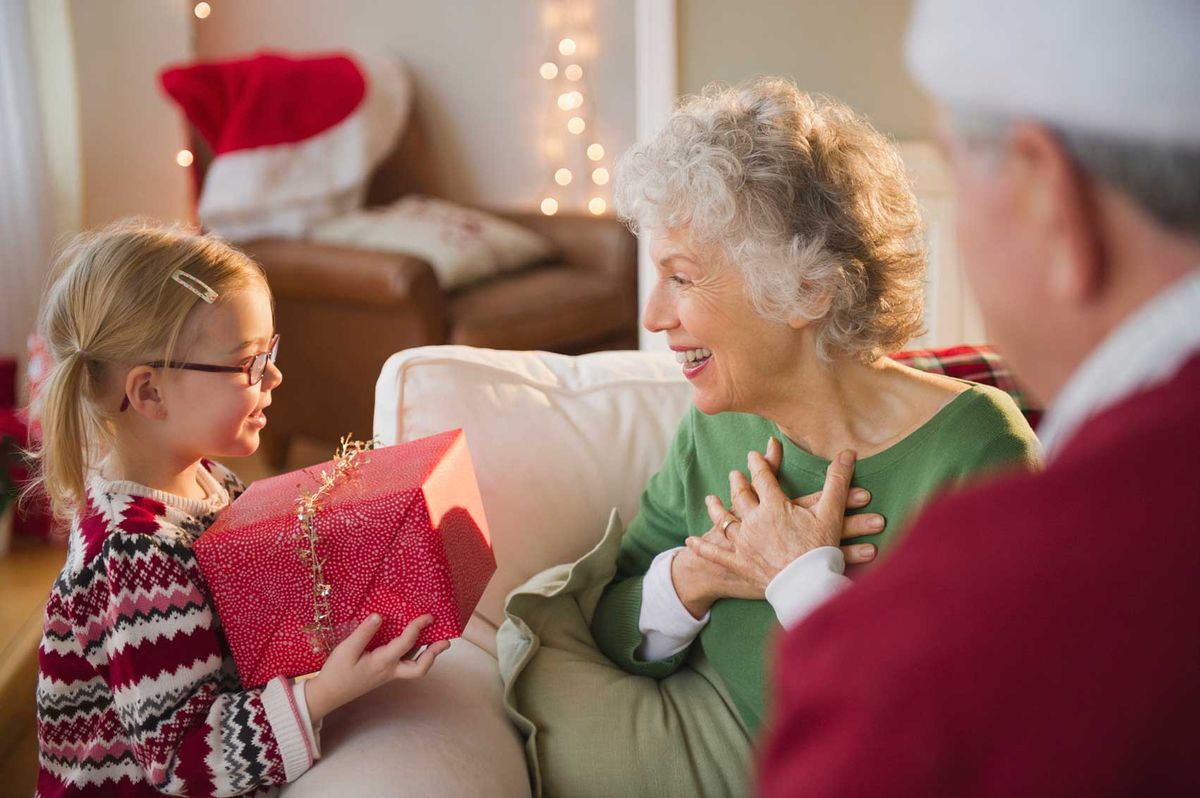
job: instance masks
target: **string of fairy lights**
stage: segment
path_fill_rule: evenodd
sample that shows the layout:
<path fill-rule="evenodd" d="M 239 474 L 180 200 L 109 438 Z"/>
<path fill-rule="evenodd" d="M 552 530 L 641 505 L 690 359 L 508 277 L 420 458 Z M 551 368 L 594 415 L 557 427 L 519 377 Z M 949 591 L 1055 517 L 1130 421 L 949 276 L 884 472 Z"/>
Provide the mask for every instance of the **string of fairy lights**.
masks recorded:
<path fill-rule="evenodd" d="M 608 209 L 605 186 L 610 182 L 610 173 L 605 163 L 606 151 L 595 134 L 595 104 L 584 67 L 595 48 L 590 28 L 590 4 L 582 0 L 562 0 L 548 4 L 546 17 L 550 31 L 549 55 L 538 69 L 540 77 L 548 83 L 552 100 L 544 124 L 545 153 L 549 162 L 546 184 L 539 207 L 544 215 L 554 215 L 566 204 L 568 196 L 585 199 L 588 211 L 595 215 L 603 215 Z"/>
<path fill-rule="evenodd" d="M 188 168 L 194 163 L 194 154 L 189 148 L 182 148 L 176 154 L 176 163 L 181 167 Z M 200 20 L 207 19 L 212 12 L 212 8 L 209 2 L 197 2 L 193 8 L 193 13 L 196 18 Z"/>

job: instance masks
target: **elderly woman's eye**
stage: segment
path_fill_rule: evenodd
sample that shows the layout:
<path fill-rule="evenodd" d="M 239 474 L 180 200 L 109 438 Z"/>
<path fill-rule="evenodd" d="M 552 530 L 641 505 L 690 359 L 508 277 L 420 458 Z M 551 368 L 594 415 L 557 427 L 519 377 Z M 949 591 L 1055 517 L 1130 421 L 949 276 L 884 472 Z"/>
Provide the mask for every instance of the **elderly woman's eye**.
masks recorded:
<path fill-rule="evenodd" d="M 679 275 L 671 275 L 668 279 L 673 285 L 680 286 L 688 284 L 689 281 L 685 278 Z"/>

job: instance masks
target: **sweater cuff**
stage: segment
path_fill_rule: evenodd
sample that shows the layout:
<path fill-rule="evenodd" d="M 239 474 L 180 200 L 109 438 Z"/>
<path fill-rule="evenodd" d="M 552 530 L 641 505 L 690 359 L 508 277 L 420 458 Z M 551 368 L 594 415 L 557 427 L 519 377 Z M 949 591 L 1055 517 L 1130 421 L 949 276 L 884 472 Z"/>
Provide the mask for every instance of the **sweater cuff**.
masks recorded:
<path fill-rule="evenodd" d="M 308 725 L 297 704 L 290 679 L 277 676 L 262 689 L 261 698 L 268 720 L 275 737 L 284 766 L 286 781 L 292 782 L 310 768 L 314 760 L 314 752 L 304 727 Z"/>
<path fill-rule="evenodd" d="M 776 575 L 766 587 L 765 597 L 774 610 L 781 624 L 786 628 L 796 625 L 827 600 L 852 583 L 844 575 L 845 561 L 840 547 L 824 546 L 810 550 L 792 562 Z"/>
<path fill-rule="evenodd" d="M 684 650 L 692 643 L 709 621 L 711 615 L 707 612 L 699 621 L 691 615 L 679 598 L 671 576 L 671 568 L 674 557 L 683 547 L 678 547 L 659 553 L 652 562 L 643 580 L 642 602 L 639 618 L 639 628 L 644 638 L 636 653 L 637 657 L 648 662 L 665 660 Z"/>
<path fill-rule="evenodd" d="M 294 680 L 291 687 L 293 699 L 301 717 L 302 725 L 311 748 L 314 760 L 321 758 L 320 743 L 321 723 L 313 726 L 307 705 L 304 680 Z"/>
<path fill-rule="evenodd" d="M 648 663 L 637 656 L 636 651 L 642 641 L 642 635 L 638 627 L 644 576 L 627 578 L 609 585 L 602 595 L 596 609 L 591 626 L 594 639 L 600 651 L 619 667 L 630 673 L 662 680 L 679 668 L 685 656 L 682 652 L 666 660 Z"/>

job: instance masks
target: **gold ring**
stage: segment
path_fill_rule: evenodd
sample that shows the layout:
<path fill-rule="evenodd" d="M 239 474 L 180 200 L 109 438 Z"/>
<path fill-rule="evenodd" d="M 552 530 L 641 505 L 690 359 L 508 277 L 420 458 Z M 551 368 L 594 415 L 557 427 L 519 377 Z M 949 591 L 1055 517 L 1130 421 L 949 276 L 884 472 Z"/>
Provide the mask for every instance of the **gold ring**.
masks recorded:
<path fill-rule="evenodd" d="M 722 534 L 726 533 L 729 526 L 740 521 L 736 516 L 731 516 L 722 523 L 721 530 Z"/>

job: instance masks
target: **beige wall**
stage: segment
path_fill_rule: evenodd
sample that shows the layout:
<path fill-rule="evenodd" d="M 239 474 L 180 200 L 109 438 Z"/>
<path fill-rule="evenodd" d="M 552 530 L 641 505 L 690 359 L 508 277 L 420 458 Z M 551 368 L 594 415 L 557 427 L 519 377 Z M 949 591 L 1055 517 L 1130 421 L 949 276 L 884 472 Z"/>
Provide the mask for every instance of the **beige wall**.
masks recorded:
<path fill-rule="evenodd" d="M 175 163 L 175 154 L 184 143 L 184 131 L 176 113 L 159 90 L 156 75 L 163 66 L 189 57 L 191 5 L 187 0 L 72 0 L 69 5 L 74 44 L 80 144 L 81 222 L 87 228 L 130 215 L 147 215 L 164 220 L 187 218 L 190 204 L 187 172 Z M 50 97 L 48 103 L 70 103 L 75 97 Z"/>
<path fill-rule="evenodd" d="M 804 90 L 830 94 L 868 116 L 877 127 L 901 140 L 930 136 L 930 107 L 906 73 L 902 58 L 902 37 L 912 0 L 722 0 L 678 0 L 679 79 L 681 93 L 695 93 L 711 81 L 735 82 L 758 75 L 769 74 L 790 77 Z"/>
<path fill-rule="evenodd" d="M 266 47 L 305 51 L 367 47 L 401 56 L 413 74 L 420 117 L 430 139 L 441 192 L 452 199 L 495 207 L 533 207 L 553 170 L 544 158 L 541 132 L 550 93 L 537 71 L 551 45 L 545 19 L 546 2 L 535 0 L 272 0 L 226 2 L 215 1 L 211 17 L 196 26 L 196 53 L 201 58 L 230 57 Z M 611 154 L 630 146 L 635 132 L 634 77 L 634 0 L 594 0 L 580 5 L 594 7 L 593 26 L 596 48 L 589 77 L 597 108 L 594 126 L 601 142 Z"/>
<path fill-rule="evenodd" d="M 955 196 L 941 160 L 927 141 L 932 135 L 932 106 L 909 77 L 903 59 L 903 39 L 912 0 L 786 0 L 677 0 L 680 91 L 693 94 L 712 81 L 735 82 L 758 75 L 780 75 L 794 80 L 801 89 L 833 95 L 869 117 L 876 126 L 902 143 L 901 150 L 910 171 L 926 225 L 930 256 L 927 268 L 926 333 L 912 345 L 943 346 L 987 340 L 982 319 L 963 279 L 955 234 Z"/>

